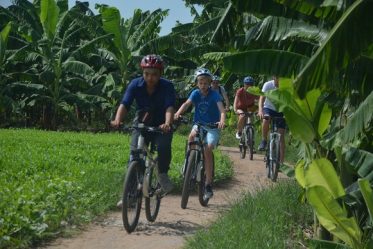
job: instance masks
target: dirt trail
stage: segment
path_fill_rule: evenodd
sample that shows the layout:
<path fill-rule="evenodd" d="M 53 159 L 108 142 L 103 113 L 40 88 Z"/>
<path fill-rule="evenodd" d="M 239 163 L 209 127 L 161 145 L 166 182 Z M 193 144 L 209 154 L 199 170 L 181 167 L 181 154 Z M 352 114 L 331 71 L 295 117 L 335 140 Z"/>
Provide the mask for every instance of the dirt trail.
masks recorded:
<path fill-rule="evenodd" d="M 226 210 L 247 191 L 255 191 L 269 183 L 266 174 L 262 154 L 255 154 L 252 162 L 248 158 L 240 159 L 238 148 L 222 147 L 218 147 L 221 151 L 229 155 L 234 164 L 234 176 L 232 180 L 219 186 L 214 186 L 214 196 L 210 201 L 208 207 L 203 207 L 199 204 L 197 195 L 190 196 L 187 209 L 180 209 L 181 195 L 169 195 L 162 199 L 161 206 L 157 219 L 153 224 L 146 221 L 144 209 L 141 211 L 139 223 L 135 232 L 128 234 L 123 227 L 121 217 L 121 212 L 111 212 L 105 218 L 90 225 L 86 230 L 72 238 L 59 238 L 43 248 L 57 249 L 61 248 L 82 249 L 88 248 L 92 249 L 107 248 L 113 249 L 117 248 L 142 249 L 146 248 L 159 249 L 173 249 L 182 247 L 186 238 L 194 233 L 198 229 L 207 227 L 210 222 L 216 219 L 221 212 Z"/>

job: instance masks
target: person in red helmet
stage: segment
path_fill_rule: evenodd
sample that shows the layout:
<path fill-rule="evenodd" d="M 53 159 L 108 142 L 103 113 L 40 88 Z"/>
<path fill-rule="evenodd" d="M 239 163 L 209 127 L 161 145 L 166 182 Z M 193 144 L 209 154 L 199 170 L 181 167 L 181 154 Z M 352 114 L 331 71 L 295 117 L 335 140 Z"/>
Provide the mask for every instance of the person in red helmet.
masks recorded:
<path fill-rule="evenodd" d="M 140 65 L 143 71 L 142 77 L 133 79 L 129 84 L 126 90 L 116 113 L 115 120 L 110 123 L 114 127 L 118 127 L 128 112 L 134 100 L 136 101 L 136 117 L 133 123 L 142 122 L 149 126 L 156 126 L 161 128 L 165 132 L 162 134 L 152 134 L 151 138 L 144 139 L 150 139 L 156 144 L 158 155 L 159 175 L 161 187 L 165 192 L 169 192 L 173 189 L 173 185 L 168 176 L 168 172 L 171 159 L 171 144 L 173 135 L 171 130 L 171 126 L 173 121 L 175 101 L 176 97 L 174 86 L 171 82 L 161 77 L 164 67 L 164 62 L 160 56 L 151 54 L 143 57 Z M 139 133 L 135 130 L 132 134 L 131 151 L 136 150 Z M 116 205 L 121 205 L 121 202 Z M 130 162 L 132 158 L 130 155 Z"/>

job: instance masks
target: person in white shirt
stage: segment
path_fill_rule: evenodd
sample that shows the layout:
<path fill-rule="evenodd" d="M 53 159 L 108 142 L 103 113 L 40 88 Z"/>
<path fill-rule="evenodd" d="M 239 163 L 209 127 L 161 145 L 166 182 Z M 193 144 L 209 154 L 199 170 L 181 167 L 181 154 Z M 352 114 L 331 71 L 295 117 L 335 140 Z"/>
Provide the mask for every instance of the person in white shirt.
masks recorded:
<path fill-rule="evenodd" d="M 278 112 L 273 104 L 269 99 L 264 96 L 260 96 L 259 101 L 259 108 L 258 115 L 262 120 L 262 140 L 259 146 L 258 150 L 262 151 L 266 149 L 270 121 L 272 117 L 283 117 L 283 113 Z M 276 119 L 276 124 L 278 131 L 281 135 L 280 146 L 280 163 L 283 163 L 284 159 L 285 145 L 285 138 L 284 140 L 285 130 L 286 126 L 285 119 L 281 118 L 282 119 Z M 266 92 L 270 90 L 277 89 L 279 86 L 279 81 L 278 77 L 274 76 L 272 80 L 265 83 L 262 88 L 262 92 Z"/>

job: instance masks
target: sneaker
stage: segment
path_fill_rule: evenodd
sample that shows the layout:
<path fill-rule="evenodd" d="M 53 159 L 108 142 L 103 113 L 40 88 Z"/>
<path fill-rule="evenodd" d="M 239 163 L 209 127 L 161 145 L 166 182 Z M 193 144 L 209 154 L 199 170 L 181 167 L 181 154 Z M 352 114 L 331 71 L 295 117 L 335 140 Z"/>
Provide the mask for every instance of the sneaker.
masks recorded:
<path fill-rule="evenodd" d="M 210 185 L 206 185 L 205 190 L 204 198 L 205 197 L 207 199 L 211 198 L 213 195 L 212 186 Z"/>
<path fill-rule="evenodd" d="M 118 209 L 122 209 L 123 204 L 122 200 L 119 200 L 116 205 Z"/>
<path fill-rule="evenodd" d="M 236 139 L 241 139 L 241 137 L 242 133 L 238 132 L 236 134 Z"/>
<path fill-rule="evenodd" d="M 258 148 L 259 151 L 264 151 L 267 145 L 267 141 L 263 140 L 262 140 Z"/>
<path fill-rule="evenodd" d="M 160 173 L 159 176 L 159 182 L 163 191 L 167 193 L 171 191 L 173 188 L 173 184 L 166 173 Z"/>

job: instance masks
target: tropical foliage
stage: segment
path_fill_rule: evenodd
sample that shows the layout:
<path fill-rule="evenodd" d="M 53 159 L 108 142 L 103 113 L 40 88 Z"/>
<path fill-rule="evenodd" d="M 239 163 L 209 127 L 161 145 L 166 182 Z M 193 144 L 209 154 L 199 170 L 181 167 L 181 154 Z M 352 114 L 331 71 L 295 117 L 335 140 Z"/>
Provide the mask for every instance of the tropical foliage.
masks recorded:
<path fill-rule="evenodd" d="M 168 64 L 164 76 L 174 81 L 180 97 L 185 97 L 192 85 L 194 68 L 205 66 L 221 76 L 227 90 L 232 96 L 242 77 L 249 74 L 254 76 L 259 86 L 271 75 L 281 76 L 280 89 L 266 94 L 285 115 L 290 130 L 299 145 L 299 161 L 295 169 L 297 180 L 304 189 L 304 198 L 313 208 L 322 232 L 325 228 L 341 243 L 353 248 L 373 247 L 372 193 L 373 177 L 373 132 L 372 127 L 373 91 L 373 22 L 369 21 L 373 9 L 373 1 L 369 0 L 257 0 L 226 0 L 210 1 L 184 0 L 194 18 L 193 22 L 185 24 L 178 23 L 167 36 L 159 36 L 160 24 L 168 12 L 160 9 L 152 12 L 136 10 L 131 18 L 124 20 L 116 8 L 105 5 L 97 5 L 97 15 L 90 9 L 87 3 L 78 2 L 69 10 L 66 0 L 43 0 L 31 2 L 24 0 L 18 0 L 6 8 L 0 7 L 0 123 L 1 127 L 16 126 L 29 126 L 55 129 L 63 127 L 104 127 L 115 109 L 123 90 L 131 79 L 139 74 L 138 62 L 142 56 L 148 53 L 157 53 L 164 57 Z M 333 243 L 320 240 L 314 240 L 320 246 Z M 196 11 L 195 4 L 202 6 L 203 11 Z M 261 94 L 258 87 L 256 93 Z"/>

